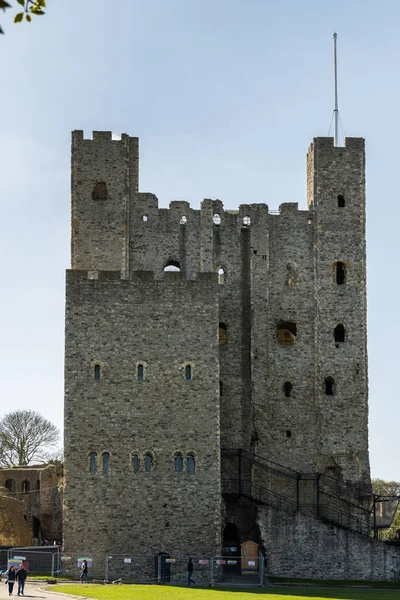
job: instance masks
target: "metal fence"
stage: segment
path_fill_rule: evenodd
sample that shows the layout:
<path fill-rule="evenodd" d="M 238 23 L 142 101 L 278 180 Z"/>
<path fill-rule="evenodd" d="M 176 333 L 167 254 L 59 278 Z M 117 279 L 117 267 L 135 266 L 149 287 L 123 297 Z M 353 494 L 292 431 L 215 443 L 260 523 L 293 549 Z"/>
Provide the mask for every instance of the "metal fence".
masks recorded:
<path fill-rule="evenodd" d="M 61 571 L 60 552 L 60 547 L 56 546 L 40 547 L 15 547 L 0 551 L 0 569 L 3 571 L 11 565 L 17 568 L 22 565 L 29 573 L 47 574 L 52 577 Z"/>

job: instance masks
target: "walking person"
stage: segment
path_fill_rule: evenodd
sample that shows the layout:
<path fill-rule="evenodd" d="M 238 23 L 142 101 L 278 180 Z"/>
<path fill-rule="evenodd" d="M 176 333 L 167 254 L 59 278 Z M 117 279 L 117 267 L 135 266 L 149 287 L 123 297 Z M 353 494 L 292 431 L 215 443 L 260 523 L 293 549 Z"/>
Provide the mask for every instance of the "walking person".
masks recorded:
<path fill-rule="evenodd" d="M 81 567 L 80 581 L 82 584 L 85 578 L 86 583 L 88 583 L 88 567 L 87 560 L 85 559 L 83 559 Z"/>
<path fill-rule="evenodd" d="M 192 577 L 193 573 L 193 568 L 194 568 L 192 560 L 192 558 L 189 558 L 188 565 L 187 564 L 188 580 L 188 584 L 190 587 L 191 581 L 195 586 L 195 582 Z"/>
<path fill-rule="evenodd" d="M 16 578 L 18 585 L 18 589 L 17 596 L 24 595 L 24 591 L 25 583 L 27 576 L 27 572 L 23 566 L 22 564 L 21 567 L 17 570 L 16 574 Z"/>
<path fill-rule="evenodd" d="M 8 569 L 6 573 L 7 581 L 8 585 L 9 595 L 11 596 L 13 592 L 13 588 L 15 583 L 16 577 L 16 572 L 14 566 L 11 565 Z"/>

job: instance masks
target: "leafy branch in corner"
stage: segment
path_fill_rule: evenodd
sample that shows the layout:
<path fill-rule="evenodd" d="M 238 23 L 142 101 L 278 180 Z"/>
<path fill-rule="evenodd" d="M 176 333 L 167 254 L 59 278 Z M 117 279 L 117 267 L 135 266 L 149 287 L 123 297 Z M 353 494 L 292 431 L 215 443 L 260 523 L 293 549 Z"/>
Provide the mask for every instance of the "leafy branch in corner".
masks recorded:
<path fill-rule="evenodd" d="M 28 22 L 32 22 L 32 15 L 41 15 L 45 14 L 43 9 L 46 8 L 46 0 L 16 0 L 19 5 L 23 7 L 23 11 L 16 14 L 14 18 L 14 23 L 18 23 L 23 21 L 24 19 Z M 0 0 L 0 9 L 6 10 L 12 6 L 5 0 Z M 4 34 L 4 32 L 0 25 L 0 34 Z"/>

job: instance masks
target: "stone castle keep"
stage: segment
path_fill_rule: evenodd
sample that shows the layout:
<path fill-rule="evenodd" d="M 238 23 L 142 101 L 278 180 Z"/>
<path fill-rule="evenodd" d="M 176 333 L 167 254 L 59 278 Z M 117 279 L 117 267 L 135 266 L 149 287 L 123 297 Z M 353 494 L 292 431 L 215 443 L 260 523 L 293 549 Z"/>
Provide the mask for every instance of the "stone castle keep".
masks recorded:
<path fill-rule="evenodd" d="M 224 554 L 249 539 L 257 542 L 267 558 L 267 570 L 282 575 L 346 576 L 368 577 L 372 569 L 377 577 L 390 577 L 398 559 L 378 542 L 368 538 L 368 501 L 355 484 L 368 488 L 370 477 L 368 449 L 368 398 L 366 335 L 365 170 L 364 139 L 347 138 L 344 147 L 334 147 L 332 138 L 314 138 L 307 155 L 307 210 L 299 210 L 296 203 L 281 204 L 279 214 L 269 211 L 267 204 L 242 204 L 237 211 L 225 211 L 220 200 L 204 200 L 199 211 L 182 201 L 171 202 L 169 209 L 160 209 L 155 194 L 139 192 L 138 139 L 123 134 L 121 140 L 113 140 L 110 132 L 94 132 L 92 141 L 76 130 L 72 139 L 72 224 L 71 269 L 67 271 L 66 297 L 64 549 L 69 552 L 196 555 L 213 556 Z M 368 567 L 360 565 L 369 552 Z"/>

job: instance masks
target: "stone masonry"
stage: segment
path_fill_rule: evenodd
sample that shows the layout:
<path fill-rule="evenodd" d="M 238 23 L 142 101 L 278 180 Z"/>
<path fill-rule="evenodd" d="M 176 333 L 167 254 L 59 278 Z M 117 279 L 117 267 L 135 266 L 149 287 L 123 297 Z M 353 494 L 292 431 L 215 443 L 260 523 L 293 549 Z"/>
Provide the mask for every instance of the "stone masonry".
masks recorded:
<path fill-rule="evenodd" d="M 198 211 L 185 202 L 171 202 L 169 209 L 160 209 L 155 194 L 139 192 L 138 139 L 123 134 L 120 140 L 113 140 L 110 132 L 94 132 L 92 141 L 76 130 L 72 138 L 72 255 L 66 285 L 64 549 L 69 552 L 208 554 L 221 555 L 226 524 L 236 526 L 240 543 L 250 536 L 266 548 L 272 541 L 263 538 L 267 531 L 278 535 L 279 526 L 260 526 L 256 508 L 242 515 L 236 502 L 225 503 L 221 495 L 221 482 L 232 474 L 221 472 L 220 450 L 241 448 L 298 471 L 327 473 L 345 482 L 369 484 L 366 328 L 365 171 L 364 139 L 347 138 L 344 147 L 334 147 L 332 138 L 314 138 L 307 155 L 308 210 L 299 210 L 296 203 L 281 204 L 279 213 L 270 212 L 266 204 L 242 204 L 237 211 L 225 211 L 221 200 L 204 200 Z M 258 483 L 267 484 L 259 472 Z"/>

